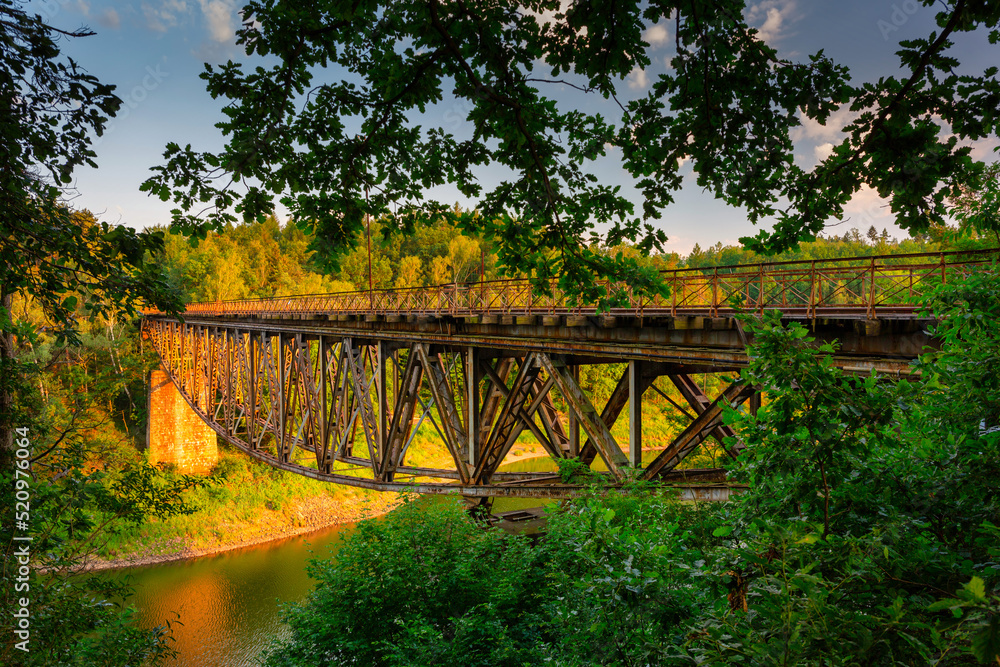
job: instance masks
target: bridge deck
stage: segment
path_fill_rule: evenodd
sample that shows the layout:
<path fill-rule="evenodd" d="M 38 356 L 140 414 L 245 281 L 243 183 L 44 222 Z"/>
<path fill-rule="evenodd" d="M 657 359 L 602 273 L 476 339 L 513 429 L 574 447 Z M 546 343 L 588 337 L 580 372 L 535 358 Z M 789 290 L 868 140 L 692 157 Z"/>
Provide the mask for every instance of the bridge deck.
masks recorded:
<path fill-rule="evenodd" d="M 536 296 L 524 280 L 189 305 L 182 322 L 162 313 L 147 313 L 144 327 L 170 376 L 193 409 L 227 441 L 274 466 L 319 479 L 368 488 L 482 496 L 566 496 L 580 491 L 549 473 L 509 475 L 497 470 L 520 434 L 528 430 L 554 460 L 604 461 L 610 482 L 626 479 L 625 468 L 638 468 L 643 478 L 682 484 L 688 496 L 719 499 L 728 493 L 721 470 L 685 471 L 678 466 L 705 441 L 714 440 L 732 457 L 741 447 L 721 418 L 727 406 L 759 406 L 760 396 L 737 380 L 716 397 L 707 396 L 693 379 L 695 373 L 733 371 L 745 365 L 747 338 L 735 313 L 780 310 L 786 319 L 806 320 L 818 339 L 838 341 L 837 365 L 852 372 L 909 373 L 910 363 L 932 341 L 926 333 L 930 321 L 916 312 L 915 299 L 949 280 L 997 257 L 997 251 L 973 253 L 946 253 L 682 270 L 665 273 L 670 296 L 638 299 L 619 289 L 626 306 L 601 313 L 592 308 L 566 306 L 555 285 L 551 296 Z M 671 382 L 688 406 L 674 404 L 691 422 L 650 463 L 642 463 L 642 395 L 662 377 Z M 578 379 L 580 367 L 626 362 L 615 388 L 600 410 Z M 408 458 L 409 447 L 420 427 L 434 428 L 453 466 L 444 469 L 415 465 Z M 629 446 L 620 446 L 610 431 L 624 411 L 628 418 Z"/>
<path fill-rule="evenodd" d="M 949 279 L 996 259 L 1000 249 L 977 251 L 907 254 L 680 269 L 660 272 L 668 291 L 665 296 L 639 296 L 626 286 L 604 281 L 599 285 L 618 303 L 605 314 L 637 317 L 678 316 L 725 317 L 746 312 L 780 309 L 785 317 L 801 319 L 912 319 L 917 299 Z M 385 316 L 597 315 L 596 307 L 571 304 L 556 280 L 549 284 L 549 294 L 539 294 L 526 278 L 421 287 L 278 297 L 189 304 L 187 314 L 238 316 L 256 315 L 331 314 Z"/>

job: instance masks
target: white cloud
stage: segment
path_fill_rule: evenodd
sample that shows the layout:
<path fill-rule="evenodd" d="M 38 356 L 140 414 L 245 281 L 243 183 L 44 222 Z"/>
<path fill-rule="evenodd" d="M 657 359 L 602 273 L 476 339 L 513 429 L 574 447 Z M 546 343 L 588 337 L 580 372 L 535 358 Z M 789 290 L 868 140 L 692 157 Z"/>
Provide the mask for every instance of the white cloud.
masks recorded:
<path fill-rule="evenodd" d="M 571 4 L 570 0 L 560 0 L 559 6 L 558 10 L 546 10 L 541 12 L 537 12 L 529 8 L 521 7 L 520 9 L 526 14 L 534 16 L 540 25 L 545 25 L 553 22 L 557 13 L 565 13 Z"/>
<path fill-rule="evenodd" d="M 824 143 L 814 147 L 814 155 L 817 162 L 821 162 L 831 155 L 833 151 L 834 145 L 829 142 Z"/>
<path fill-rule="evenodd" d="M 829 116 L 825 124 L 821 124 L 817 121 L 807 117 L 801 117 L 801 125 L 791 129 L 790 136 L 793 141 L 813 140 L 819 143 L 827 142 L 836 144 L 841 142 L 847 135 L 840 130 L 856 118 L 859 112 L 852 112 L 849 106 L 845 105 L 841 107 Z"/>
<path fill-rule="evenodd" d="M 770 8 L 767 12 L 767 18 L 759 30 L 758 36 L 766 43 L 772 43 L 777 40 L 780 35 L 783 21 L 782 13 L 777 8 Z"/>
<path fill-rule="evenodd" d="M 209 31 L 212 38 L 215 42 L 223 43 L 231 41 L 235 34 L 235 22 L 239 20 L 239 14 L 235 0 L 199 0 L 202 11 L 208 22 Z"/>
<path fill-rule="evenodd" d="M 103 26 L 112 29 L 119 29 L 121 24 L 120 18 L 118 12 L 113 7 L 106 9 L 97 16 L 97 22 Z"/>
<path fill-rule="evenodd" d="M 772 46 L 785 37 L 788 26 L 798 19 L 796 0 L 764 0 L 749 6 L 746 11 L 746 19 L 748 23 L 758 29 L 758 38 Z"/>
<path fill-rule="evenodd" d="M 649 81 L 648 76 L 644 70 L 637 67 L 634 67 L 627 77 L 628 87 L 633 90 L 637 90 L 642 91 L 649 87 Z"/>
<path fill-rule="evenodd" d="M 651 26 L 643 32 L 642 36 L 643 40 L 650 44 L 651 48 L 657 48 L 666 44 L 669 40 L 669 34 L 665 25 L 657 23 Z"/>
<path fill-rule="evenodd" d="M 148 2 L 143 2 L 141 6 L 146 20 L 147 27 L 158 32 L 165 32 L 170 28 L 177 26 L 181 16 L 188 13 L 188 8 L 185 0 L 161 0 L 156 7 Z"/>
<path fill-rule="evenodd" d="M 997 150 L 1000 145 L 1000 141 L 995 137 L 988 137 L 970 143 L 972 150 L 971 156 L 973 159 L 988 162 L 996 161 L 998 155 Z"/>
<path fill-rule="evenodd" d="M 878 195 L 877 191 L 864 184 L 860 189 L 844 207 L 845 219 L 849 217 L 851 225 L 859 228 L 863 232 L 872 224 L 884 225 L 894 221 L 895 217 L 890 208 L 888 201 Z"/>

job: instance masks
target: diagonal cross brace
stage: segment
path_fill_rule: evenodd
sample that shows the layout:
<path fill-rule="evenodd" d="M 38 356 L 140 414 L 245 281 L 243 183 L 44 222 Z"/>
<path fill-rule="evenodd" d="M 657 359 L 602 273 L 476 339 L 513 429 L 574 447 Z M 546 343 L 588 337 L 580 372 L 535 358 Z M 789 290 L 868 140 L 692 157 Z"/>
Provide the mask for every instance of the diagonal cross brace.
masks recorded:
<path fill-rule="evenodd" d="M 628 459 L 612 435 L 606 422 L 583 392 L 562 359 L 554 359 L 545 353 L 538 353 L 539 360 L 555 383 L 570 408 L 576 415 L 580 423 L 616 481 L 621 481 L 623 477 L 622 468 L 628 465 Z"/>
<path fill-rule="evenodd" d="M 701 414 L 712 401 L 707 396 L 688 374 L 668 374 L 668 378 L 677 388 L 683 397 L 695 411 L 696 415 Z M 737 445 L 731 448 L 726 446 L 724 441 L 725 437 L 734 437 L 735 434 L 730 427 L 720 423 L 710 434 L 723 447 L 732 459 L 741 451 L 743 445 Z"/>
<path fill-rule="evenodd" d="M 502 400 L 506 397 L 509 392 L 506 382 L 514 361 L 510 358 L 498 359 L 495 368 L 491 367 L 485 360 L 480 360 L 480 367 L 486 374 L 487 383 L 485 389 L 482 393 L 482 406 L 479 419 L 480 425 L 478 440 L 481 448 L 488 440 L 498 410 Z M 481 458 L 482 452 L 477 452 L 477 461 Z"/>
<path fill-rule="evenodd" d="M 428 355 L 427 344 L 418 344 L 416 348 L 420 363 L 424 368 L 428 377 L 433 398 L 441 418 L 445 442 L 454 461 L 458 472 L 463 483 L 469 483 L 470 474 L 461 454 L 462 444 L 467 442 L 467 434 L 461 422 L 455 403 L 454 396 L 439 355 Z"/>
<path fill-rule="evenodd" d="M 415 343 L 410 348 L 407 363 L 401 379 L 399 392 L 385 444 L 385 450 L 380 467 L 375 469 L 377 478 L 392 482 L 397 468 L 401 463 L 406 449 L 405 444 L 411 429 L 412 418 L 419 395 L 423 372 L 425 368 L 419 351 L 423 348 L 423 344 Z"/>
<path fill-rule="evenodd" d="M 738 380 L 732 384 L 718 397 L 664 450 L 648 465 L 642 475 L 642 479 L 651 479 L 657 475 L 671 471 L 722 423 L 723 410 L 726 405 L 734 407 L 742 403 L 755 393 L 753 386 Z"/>
<path fill-rule="evenodd" d="M 626 368 L 601 413 L 601 419 L 607 429 L 612 428 L 623 410 L 628 404 L 630 396 L 629 383 L 629 370 Z M 598 454 L 598 450 L 593 439 L 588 437 L 580 451 L 579 457 L 582 462 L 590 465 Z M 643 392 L 654 383 L 655 376 L 642 373 L 639 379 L 639 387 Z"/>
<path fill-rule="evenodd" d="M 536 376 L 534 385 L 528 389 L 528 398 L 533 402 L 526 408 L 517 409 L 513 412 L 519 421 L 515 425 L 509 437 L 512 443 L 520 434 L 527 427 L 553 458 L 564 458 L 564 453 L 553 442 L 548 435 L 542 431 L 534 421 L 534 416 L 543 404 L 554 381 L 550 379 L 542 384 L 538 390 L 533 387 L 541 381 Z M 511 392 L 492 369 L 486 366 L 486 372 L 496 388 L 505 399 L 509 400 Z"/>
<path fill-rule="evenodd" d="M 382 469 L 381 460 L 384 456 L 383 447 L 380 446 L 377 420 L 369 391 L 374 378 L 369 379 L 365 369 L 364 351 L 362 349 L 354 350 L 351 338 L 346 338 L 343 343 L 354 395 L 360 411 L 360 418 L 368 446 L 370 459 L 373 471 Z"/>
<path fill-rule="evenodd" d="M 473 474 L 473 482 L 479 484 L 488 483 L 500 463 L 506 455 L 513 443 L 512 435 L 520 423 L 520 414 L 531 397 L 530 391 L 540 370 L 536 362 L 536 353 L 528 353 L 523 360 L 513 385 L 506 393 L 506 399 L 488 440 L 483 447 L 483 454 Z"/>

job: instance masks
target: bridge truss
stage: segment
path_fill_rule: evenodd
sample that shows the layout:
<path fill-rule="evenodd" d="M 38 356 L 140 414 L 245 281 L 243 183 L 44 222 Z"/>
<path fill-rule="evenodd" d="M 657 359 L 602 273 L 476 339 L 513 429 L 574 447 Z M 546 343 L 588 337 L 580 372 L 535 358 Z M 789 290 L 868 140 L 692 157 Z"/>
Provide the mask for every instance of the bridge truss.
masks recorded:
<path fill-rule="evenodd" d="M 149 318 L 143 327 L 168 373 L 191 407 L 227 442 L 270 465 L 318 479 L 372 489 L 480 496 L 561 497 L 579 490 L 579 484 L 562 484 L 557 473 L 510 473 L 497 470 L 520 435 L 528 430 L 552 459 L 576 459 L 588 466 L 600 458 L 609 482 L 621 482 L 629 474 L 668 482 L 723 481 L 721 469 L 678 471 L 677 466 L 707 437 L 721 442 L 733 434 L 721 421 L 724 404 L 741 405 L 755 393 L 739 380 L 714 399 L 708 397 L 690 375 L 669 364 L 636 360 L 627 362 L 610 397 L 599 411 L 578 380 L 579 364 L 569 357 L 540 350 L 521 352 L 474 346 L 441 345 L 420 340 L 406 344 L 357 336 L 341 337 L 304 332 L 247 329 L 237 325 L 183 323 Z M 641 395 L 663 376 L 684 396 L 692 423 L 647 465 L 642 465 Z M 452 465 L 441 469 L 407 464 L 408 451 L 420 429 L 433 432 L 443 444 Z M 629 441 L 624 449 L 610 432 L 623 413 L 628 413 Z M 690 497 L 713 498 L 727 493 L 728 488 L 709 485 L 687 490 Z M 739 446 L 725 450 L 735 456 Z"/>
<path fill-rule="evenodd" d="M 579 491 L 580 485 L 563 483 L 558 473 L 513 473 L 499 468 L 519 436 L 527 430 L 553 460 L 576 460 L 588 466 L 600 459 L 610 484 L 634 477 L 678 485 L 688 497 L 719 499 L 729 495 L 722 469 L 681 470 L 681 463 L 702 443 L 712 438 L 731 457 L 741 448 L 721 418 L 726 405 L 755 410 L 761 398 L 736 375 L 746 361 L 746 337 L 733 315 L 737 300 L 750 310 L 780 309 L 789 317 L 807 321 L 818 338 L 840 342 L 839 366 L 857 372 L 907 373 L 910 361 L 931 341 L 924 332 L 930 322 L 917 315 L 910 299 L 960 271 L 995 258 L 993 254 L 942 254 L 746 267 L 712 268 L 675 278 L 671 302 L 641 302 L 604 314 L 536 299 L 517 280 L 503 286 L 482 284 L 413 290 L 393 290 L 191 305 L 182 320 L 159 313 L 146 313 L 144 330 L 177 388 L 196 412 L 228 443 L 273 466 L 325 481 L 378 490 L 460 494 L 473 497 L 564 497 Z M 642 398 L 649 390 L 660 394 L 691 421 L 672 442 L 643 463 Z M 581 366 L 616 364 L 617 382 L 607 401 L 597 401 L 578 380 Z M 433 468 L 412 463 L 411 446 L 420 432 L 436 434 L 449 464 Z M 693 379 L 696 373 L 731 372 L 731 383 L 716 397 L 707 396 Z M 628 443 L 618 443 L 610 431 L 621 418 L 628 421 Z M 662 391 L 665 382 L 675 387 L 683 400 L 679 403 Z"/>

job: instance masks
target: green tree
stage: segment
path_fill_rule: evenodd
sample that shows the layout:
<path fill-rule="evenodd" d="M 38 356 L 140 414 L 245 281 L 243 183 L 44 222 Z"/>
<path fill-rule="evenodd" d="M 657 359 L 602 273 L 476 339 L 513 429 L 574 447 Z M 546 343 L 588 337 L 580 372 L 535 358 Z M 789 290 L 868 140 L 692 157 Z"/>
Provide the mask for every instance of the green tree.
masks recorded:
<path fill-rule="evenodd" d="M 30 566 L 25 578 L 17 550 L 24 542 L 13 541 L 11 521 L 4 522 L 2 538 L 4 565 L 0 583 L 4 604 L 13 611 L 19 598 L 30 600 L 31 623 L 26 652 L 16 647 L 25 637 L 16 635 L 16 619 L 6 613 L 0 621 L 0 663 L 7 665 L 103 665 L 138 664 L 172 654 L 168 628 L 144 629 L 130 625 L 131 613 L 124 602 L 131 592 L 127 583 L 115 577 L 78 571 L 125 525 L 140 523 L 149 516 L 163 517 L 188 511 L 180 494 L 197 481 L 166 475 L 148 465 L 130 434 L 142 434 L 144 383 L 154 360 L 150 352 L 141 352 L 136 324 L 102 317 L 81 323 L 75 341 L 61 340 L 50 332 L 43 308 L 32 300 L 19 296 L 14 301 L 14 311 L 23 326 L 15 362 L 22 371 L 16 403 L 20 413 L 18 445 L 27 445 L 28 456 L 19 456 L 16 466 L 0 470 L 2 489 L 27 489 Z M 16 504 L 6 496 L 2 507 L 13 513 Z"/>
<path fill-rule="evenodd" d="M 751 221 L 775 217 L 775 229 L 744 240 L 757 250 L 778 251 L 814 237 L 828 221 L 842 218 L 845 203 L 865 185 L 888 199 L 900 225 L 917 233 L 946 218 L 948 197 L 981 179 L 982 169 L 963 142 L 996 135 L 997 67 L 959 76 L 951 49 L 956 39 L 985 28 L 995 43 L 1000 9 L 993 3 L 958 1 L 938 12 L 936 32 L 899 44 L 901 74 L 894 70 L 874 81 L 852 84 L 849 70 L 820 51 L 801 60 L 780 57 L 747 22 L 745 1 L 559 4 L 553 0 L 479 5 L 402 1 L 356 5 L 322 3 L 309 13 L 281 0 L 248 1 L 238 41 L 250 55 L 273 59 L 254 69 L 232 61 L 203 73 L 210 95 L 226 99 L 225 149 L 205 154 L 172 142 L 146 190 L 180 204 L 176 224 L 193 229 L 234 220 L 234 210 L 251 219 L 271 213 L 276 197 L 291 208 L 298 223 L 315 231 L 314 246 L 326 253 L 350 249 L 366 214 L 380 215 L 398 204 L 404 228 L 418 215 L 458 219 L 466 230 L 497 239 L 500 268 L 508 275 L 530 275 L 543 290 L 545 280 L 557 276 L 562 288 L 591 302 L 603 299 L 594 276 L 625 280 L 642 293 L 661 290 L 655 272 L 627 256 L 595 254 L 590 245 L 599 228 L 608 247 L 630 240 L 644 251 L 661 248 L 665 233 L 652 225 L 682 186 L 681 163 L 691 162 L 699 185 L 746 211 Z M 546 92 L 567 83 L 584 93 L 615 99 L 630 71 L 649 66 L 653 57 L 642 28 L 659 22 L 673 26 L 675 55 L 648 95 L 621 106 L 617 119 L 561 104 Z M 823 123 L 840 107 L 865 111 L 844 128 L 848 136 L 810 171 L 795 164 L 791 134 L 805 119 Z M 642 197 L 641 216 L 620 190 L 598 181 L 593 166 L 612 146 Z M 471 136 L 414 117 L 447 96 L 466 106 Z M 476 213 L 456 213 L 452 208 L 423 198 L 426 189 L 448 182 L 478 200 Z M 511 175 L 488 187 L 479 174 L 489 164 Z M 260 183 L 239 194 L 231 185 L 247 179 Z M 325 66 L 350 74 L 320 81 Z M 192 214 L 206 202 L 213 207 L 204 220 Z"/>
<path fill-rule="evenodd" d="M 340 276 L 341 280 L 352 285 L 354 290 L 368 290 L 370 285 L 377 289 L 391 287 L 392 270 L 388 258 L 374 250 L 370 259 L 365 245 L 362 243 L 342 258 Z"/>
<path fill-rule="evenodd" d="M 114 524 L 139 514 L 177 511 L 171 489 L 157 486 L 162 480 L 147 467 L 132 467 L 115 485 L 82 453 L 89 440 L 78 422 L 52 422 L 46 402 L 54 399 L 31 352 L 40 341 L 34 322 L 14 313 L 15 301 L 44 315 L 44 325 L 58 343 L 81 343 L 81 321 L 108 321 L 135 315 L 143 303 L 170 311 L 178 309 L 181 300 L 146 257 L 163 249 L 163 233 L 98 222 L 89 212 L 73 212 L 60 198 L 76 167 L 95 164 L 91 143 L 122 104 L 112 90 L 60 52 L 59 39 L 91 36 L 87 30 L 68 32 L 54 29 L 15 0 L 0 0 L 0 505 L 6 513 L 15 507 L 15 485 L 29 484 L 31 499 L 31 565 L 47 565 L 47 573 L 30 572 L 32 635 L 29 653 L 15 648 L 15 601 L 24 595 L 14 587 L 20 564 L 15 553 L 14 526 L 8 514 L 0 524 L 0 600 L 5 611 L 0 622 L 0 663 L 41 665 L 137 663 L 163 655 L 169 648 L 161 631 L 150 633 L 128 627 L 128 613 L 104 601 L 128 590 L 97 580 L 83 584 L 65 576 L 79 552 L 102 527 L 91 522 L 93 512 L 107 510 Z M 19 446 L 27 448 L 30 458 L 19 457 L 15 474 L 14 429 Z"/>
<path fill-rule="evenodd" d="M 921 376 L 892 384 L 876 376 L 854 377 L 831 366 L 832 345 L 818 346 L 802 325 L 782 326 L 775 316 L 748 328 L 755 338 L 745 379 L 761 387 L 769 399 L 757 413 L 731 411 L 727 418 L 747 447 L 736 464 L 735 478 L 750 483 L 749 492 L 733 507 L 723 532 L 732 548 L 716 555 L 715 572 L 726 572 L 734 605 L 714 611 L 687 644 L 701 664 L 730 664 L 737 660 L 758 664 L 819 664 L 831 655 L 843 664 L 967 664 L 970 657 L 992 664 L 1000 655 L 998 546 L 997 516 L 1000 500 L 993 489 L 1000 459 L 1000 432 L 988 428 L 998 411 L 994 392 L 998 334 L 988 323 L 1000 310 L 1000 273 L 993 267 L 941 288 L 926 300 L 938 322 L 936 334 L 941 347 L 920 359 Z"/>
<path fill-rule="evenodd" d="M 40 16 L 28 14 L 15 0 L 0 0 L 0 191 L 0 366 L 0 463 L 7 464 L 12 441 L 11 426 L 13 385 L 18 374 L 12 367 L 16 342 L 10 308 L 14 294 L 31 295 L 44 309 L 61 335 L 74 337 L 77 303 L 82 303 L 88 316 L 111 312 L 135 313 L 139 303 L 145 302 L 175 310 L 180 302 L 145 260 L 147 251 L 159 251 L 163 244 L 162 234 L 154 231 L 137 232 L 126 226 L 99 223 L 88 213 L 74 213 L 60 202 L 60 187 L 70 182 L 74 168 L 84 165 L 96 166 L 90 146 L 92 133 L 101 136 L 108 118 L 117 111 L 122 101 L 113 94 L 113 87 L 102 83 L 59 52 L 59 37 L 83 37 L 94 34 L 84 30 L 66 33 L 46 25 Z"/>
<path fill-rule="evenodd" d="M 471 521 L 458 504 L 411 502 L 380 520 L 363 522 L 338 551 L 337 560 L 314 560 L 308 573 L 320 583 L 305 603 L 288 607 L 285 618 L 291 629 L 291 637 L 269 653 L 267 665 L 288 667 L 324 664 L 405 665 L 519 665 L 536 663 L 536 591 L 544 586 L 541 572 L 529 543 L 494 530 L 486 531 Z"/>
<path fill-rule="evenodd" d="M 991 232 L 991 244 L 1000 242 L 1000 164 L 994 163 L 986 167 L 981 181 L 973 185 L 962 185 L 952 201 L 955 209 L 955 216 L 959 223 L 959 228 L 961 232 L 976 234 L 977 230 L 983 232 Z M 939 230 L 944 225 L 938 225 Z"/>
<path fill-rule="evenodd" d="M 406 256 L 401 259 L 398 266 L 397 277 L 394 286 L 398 288 L 407 288 L 420 286 L 421 282 L 421 262 L 419 257 L 411 256 Z"/>

